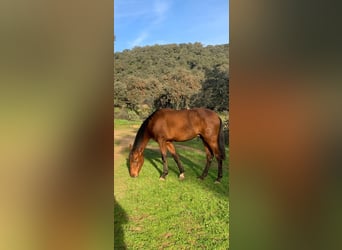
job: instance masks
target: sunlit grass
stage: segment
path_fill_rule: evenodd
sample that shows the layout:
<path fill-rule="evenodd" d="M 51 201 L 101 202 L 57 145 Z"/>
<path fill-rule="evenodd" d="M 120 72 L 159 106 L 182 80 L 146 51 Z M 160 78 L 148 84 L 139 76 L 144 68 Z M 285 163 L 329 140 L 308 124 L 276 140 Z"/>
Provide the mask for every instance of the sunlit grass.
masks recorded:
<path fill-rule="evenodd" d="M 185 170 L 185 180 L 179 182 L 178 177 L 179 173 L 178 168 L 172 157 L 168 157 L 169 171 L 166 181 L 160 181 L 159 178 L 162 167 L 159 151 L 154 149 L 157 144 L 151 143 L 152 149 L 148 146 L 145 152 L 145 162 L 138 178 L 131 178 L 128 173 L 127 163 L 123 162 L 116 167 L 114 181 L 116 205 L 115 216 L 115 237 L 116 249 L 120 249 L 120 245 L 124 245 L 129 249 L 228 249 L 229 227 L 228 170 L 228 159 L 224 163 L 224 174 L 221 184 L 215 184 L 214 181 L 217 176 L 217 162 L 213 161 L 208 177 L 203 181 L 197 179 L 198 175 L 202 173 L 205 163 L 205 155 L 201 140 L 195 140 L 178 144 L 194 148 L 195 150 L 176 146 Z"/>
<path fill-rule="evenodd" d="M 140 126 L 142 122 L 143 121 L 132 121 L 121 119 L 114 119 L 114 129 L 126 128 L 129 127 L 136 126 Z"/>

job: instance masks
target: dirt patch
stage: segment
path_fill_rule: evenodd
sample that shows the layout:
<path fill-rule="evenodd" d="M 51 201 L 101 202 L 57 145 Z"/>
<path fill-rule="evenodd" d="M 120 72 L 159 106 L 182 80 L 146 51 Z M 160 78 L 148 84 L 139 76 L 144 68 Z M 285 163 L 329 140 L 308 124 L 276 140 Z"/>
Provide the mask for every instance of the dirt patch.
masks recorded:
<path fill-rule="evenodd" d="M 131 144 L 133 144 L 136 132 L 136 130 L 134 129 L 129 128 L 125 129 L 115 129 L 114 132 L 114 167 L 119 164 L 123 161 L 125 160 L 126 156 L 124 153 L 128 151 L 130 143 Z"/>

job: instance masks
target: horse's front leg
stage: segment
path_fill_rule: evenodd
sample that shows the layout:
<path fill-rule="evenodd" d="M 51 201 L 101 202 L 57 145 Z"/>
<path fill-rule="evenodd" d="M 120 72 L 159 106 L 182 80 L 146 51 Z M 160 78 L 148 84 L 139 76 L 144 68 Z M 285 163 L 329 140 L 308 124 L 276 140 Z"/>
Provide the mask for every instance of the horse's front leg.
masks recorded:
<path fill-rule="evenodd" d="M 168 175 L 168 171 L 167 156 L 167 151 L 166 144 L 163 142 L 159 142 L 160 149 L 162 157 L 163 167 L 163 172 L 161 176 L 160 175 L 160 180 L 165 180 L 166 176 Z"/>
<path fill-rule="evenodd" d="M 181 163 L 178 155 L 176 151 L 175 147 L 172 142 L 167 142 L 166 145 L 169 152 L 170 152 L 178 167 L 180 172 L 179 179 L 182 180 L 185 178 L 184 171 L 184 169 Z"/>
<path fill-rule="evenodd" d="M 160 180 L 165 180 L 165 179 L 168 174 L 168 166 L 166 157 L 166 153 L 165 155 L 163 154 L 162 154 L 163 170 L 163 172 L 161 176 L 160 175 Z"/>

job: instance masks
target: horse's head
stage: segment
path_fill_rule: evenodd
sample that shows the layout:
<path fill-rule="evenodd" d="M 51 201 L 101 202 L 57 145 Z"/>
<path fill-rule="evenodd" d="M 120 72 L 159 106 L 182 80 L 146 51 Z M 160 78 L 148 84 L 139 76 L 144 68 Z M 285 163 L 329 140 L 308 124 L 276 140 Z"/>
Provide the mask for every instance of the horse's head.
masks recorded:
<path fill-rule="evenodd" d="M 140 149 L 132 150 L 131 145 L 130 146 L 129 163 L 130 167 L 129 165 L 130 176 L 132 177 L 136 177 L 138 176 L 144 162 L 143 151 L 144 150 Z"/>

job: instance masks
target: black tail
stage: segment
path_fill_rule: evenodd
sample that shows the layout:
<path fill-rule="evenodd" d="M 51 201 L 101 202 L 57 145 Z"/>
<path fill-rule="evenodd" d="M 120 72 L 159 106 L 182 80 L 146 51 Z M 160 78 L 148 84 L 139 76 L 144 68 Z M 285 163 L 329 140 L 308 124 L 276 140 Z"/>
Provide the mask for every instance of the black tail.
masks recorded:
<path fill-rule="evenodd" d="M 226 157 L 225 150 L 225 138 L 223 128 L 223 124 L 221 119 L 219 117 L 220 121 L 220 126 L 218 140 L 218 144 L 221 156 L 221 158 L 223 161 Z"/>

